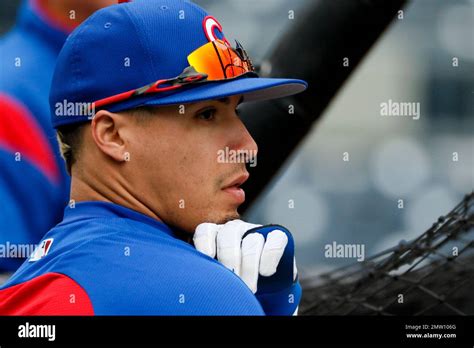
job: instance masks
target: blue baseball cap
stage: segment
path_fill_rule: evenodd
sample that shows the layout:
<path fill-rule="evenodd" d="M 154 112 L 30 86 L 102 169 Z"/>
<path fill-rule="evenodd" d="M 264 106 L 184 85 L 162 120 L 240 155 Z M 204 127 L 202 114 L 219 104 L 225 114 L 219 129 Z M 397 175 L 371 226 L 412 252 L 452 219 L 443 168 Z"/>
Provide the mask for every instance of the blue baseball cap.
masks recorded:
<path fill-rule="evenodd" d="M 200 47 L 214 40 L 227 40 L 223 32 L 221 24 L 197 5 L 187 0 L 136 0 L 107 7 L 96 12 L 74 30 L 68 38 L 59 54 L 50 92 L 50 105 L 54 127 L 90 121 L 92 115 L 85 115 L 81 106 L 93 103 L 98 100 L 139 88 L 162 79 L 168 79 L 178 76 L 189 66 L 188 55 Z M 308 87 L 305 81 L 294 79 L 261 78 L 254 74 L 247 74 L 233 79 L 192 84 L 176 90 L 139 96 L 103 107 L 113 113 L 142 106 L 158 106 L 182 104 L 219 99 L 235 95 L 243 95 L 243 102 L 275 99 L 300 93 Z"/>

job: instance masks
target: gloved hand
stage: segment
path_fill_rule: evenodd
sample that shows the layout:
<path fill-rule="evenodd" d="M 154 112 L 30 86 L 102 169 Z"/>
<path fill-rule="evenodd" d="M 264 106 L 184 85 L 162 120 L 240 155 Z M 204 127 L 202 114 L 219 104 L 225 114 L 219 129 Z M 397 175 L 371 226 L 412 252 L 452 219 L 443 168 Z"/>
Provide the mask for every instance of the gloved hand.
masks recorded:
<path fill-rule="evenodd" d="M 294 254 L 294 245 L 291 233 L 284 227 L 277 225 L 268 225 L 264 226 L 252 224 L 239 220 L 234 220 L 222 225 L 210 223 L 203 223 L 197 227 L 193 238 L 196 249 L 213 258 L 217 257 L 218 261 L 238 275 L 248 286 L 260 302 L 266 314 L 273 315 L 287 315 L 296 314 L 301 295 L 301 288 L 297 280 L 297 272 Z"/>

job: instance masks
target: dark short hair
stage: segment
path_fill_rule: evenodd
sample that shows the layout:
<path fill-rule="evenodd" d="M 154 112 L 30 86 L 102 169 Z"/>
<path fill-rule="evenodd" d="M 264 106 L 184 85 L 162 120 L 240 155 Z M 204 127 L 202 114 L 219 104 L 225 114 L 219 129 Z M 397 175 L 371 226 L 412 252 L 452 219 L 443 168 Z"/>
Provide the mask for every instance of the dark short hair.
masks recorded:
<path fill-rule="evenodd" d="M 71 170 L 72 166 L 76 161 L 78 157 L 80 148 L 82 143 L 82 134 L 81 130 L 85 127 L 86 123 L 80 124 L 75 124 L 58 127 L 57 132 L 56 130 L 58 144 L 59 144 L 60 153 L 66 164 L 66 168 L 69 175 L 71 175 Z"/>

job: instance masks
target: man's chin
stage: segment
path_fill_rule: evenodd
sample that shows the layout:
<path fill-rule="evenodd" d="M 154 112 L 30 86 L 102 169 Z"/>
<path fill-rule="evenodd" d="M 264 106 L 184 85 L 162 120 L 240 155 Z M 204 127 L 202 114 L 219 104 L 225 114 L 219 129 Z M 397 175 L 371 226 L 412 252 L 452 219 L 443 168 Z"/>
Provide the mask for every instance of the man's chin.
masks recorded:
<path fill-rule="evenodd" d="M 236 213 L 235 214 L 227 216 L 218 224 L 224 224 L 230 221 L 240 219 L 240 214 Z"/>
<path fill-rule="evenodd" d="M 210 216 L 209 215 L 208 220 L 202 222 L 208 222 L 218 224 L 225 224 L 225 223 L 233 220 L 240 219 L 240 214 L 236 211 L 233 212 L 225 213 L 219 216 Z"/>
<path fill-rule="evenodd" d="M 184 225 L 182 219 L 177 219 L 175 223 L 171 223 L 170 221 L 164 222 L 168 225 L 173 227 L 171 229 L 180 231 L 186 234 L 190 234 L 194 233 L 197 226 L 202 223 L 206 223 L 225 224 L 225 223 L 233 220 L 240 219 L 240 214 L 235 210 L 230 210 L 228 211 L 213 211 L 208 214 L 201 217 L 196 220 L 190 224 Z M 177 222 L 180 221 L 181 223 Z"/>

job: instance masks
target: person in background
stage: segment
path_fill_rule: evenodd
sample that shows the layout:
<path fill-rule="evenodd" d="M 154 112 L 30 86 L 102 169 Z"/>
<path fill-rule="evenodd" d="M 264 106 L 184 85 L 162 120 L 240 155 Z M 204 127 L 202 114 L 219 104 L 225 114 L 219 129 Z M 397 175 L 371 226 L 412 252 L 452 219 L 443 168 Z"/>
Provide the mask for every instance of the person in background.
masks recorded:
<path fill-rule="evenodd" d="M 21 6 L 16 23 L 12 29 L 0 39 L 0 217 L 0 273 L 16 270 L 45 233 L 61 220 L 64 207 L 67 203 L 70 183 L 57 146 L 55 133 L 51 125 L 48 97 L 56 59 L 69 33 L 92 13 L 101 8 L 117 3 L 117 0 L 25 0 Z"/>

